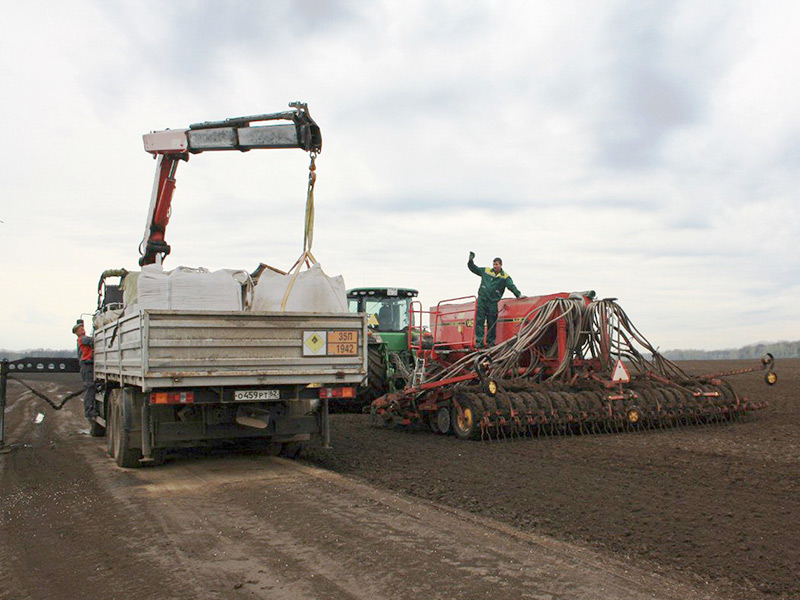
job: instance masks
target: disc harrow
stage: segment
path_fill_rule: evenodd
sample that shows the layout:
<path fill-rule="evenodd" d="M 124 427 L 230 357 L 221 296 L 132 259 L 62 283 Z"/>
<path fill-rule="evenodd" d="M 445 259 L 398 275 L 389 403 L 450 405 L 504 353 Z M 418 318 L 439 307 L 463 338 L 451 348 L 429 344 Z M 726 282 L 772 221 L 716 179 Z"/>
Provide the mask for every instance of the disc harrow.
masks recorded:
<path fill-rule="evenodd" d="M 693 377 L 659 354 L 635 328 L 614 300 L 587 302 L 583 299 L 559 298 L 543 304 L 524 317 L 515 336 L 488 350 L 436 355 L 436 345 L 419 359 L 432 366 L 420 385 L 380 397 L 371 404 L 372 425 L 411 427 L 422 424 L 439 433 L 452 433 L 460 439 L 488 440 L 561 435 L 597 434 L 716 424 L 740 420 L 767 405 L 739 396 L 722 374 Z M 767 384 L 776 382 L 771 354 L 762 359 L 759 369 L 768 369 Z M 735 374 L 756 371 L 756 367 L 737 370 Z M 651 352 L 648 358 L 639 348 Z"/>

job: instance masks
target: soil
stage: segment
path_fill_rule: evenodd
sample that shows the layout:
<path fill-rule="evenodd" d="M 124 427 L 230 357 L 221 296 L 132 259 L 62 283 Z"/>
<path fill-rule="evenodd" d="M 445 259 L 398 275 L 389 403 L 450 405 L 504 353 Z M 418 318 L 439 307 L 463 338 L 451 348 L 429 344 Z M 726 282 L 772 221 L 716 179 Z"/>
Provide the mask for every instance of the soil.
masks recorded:
<path fill-rule="evenodd" d="M 747 422 L 628 433 L 490 442 L 463 442 L 449 436 L 368 428 L 366 415 L 334 415 L 334 450 L 308 449 L 304 458 L 324 467 L 377 485 L 496 519 L 523 531 L 534 532 L 606 550 L 656 572 L 682 573 L 699 582 L 712 582 L 733 599 L 800 598 L 800 358 L 777 361 L 778 383 L 771 388 L 763 381 L 763 371 L 730 378 L 738 394 L 770 403 Z M 691 374 L 717 373 L 754 366 L 746 361 L 692 361 L 677 363 Z"/>
<path fill-rule="evenodd" d="M 731 378 L 738 393 L 770 403 L 751 420 L 729 424 L 644 432 L 468 443 L 443 435 L 369 428 L 365 415 L 332 415 L 333 449 L 308 444 L 298 462 L 219 450 L 175 453 L 160 468 L 118 469 L 105 454 L 105 439 L 88 437 L 78 398 L 57 413 L 13 381 L 9 383 L 5 434 L 12 451 L 0 457 L 0 600 L 147 598 L 627 598 L 800 599 L 800 358 L 777 361 L 778 385 L 767 387 L 760 372 Z M 55 398 L 79 388 L 77 376 L 52 376 L 29 382 Z M 743 368 L 752 362 L 681 362 L 690 373 L 709 373 Z"/>

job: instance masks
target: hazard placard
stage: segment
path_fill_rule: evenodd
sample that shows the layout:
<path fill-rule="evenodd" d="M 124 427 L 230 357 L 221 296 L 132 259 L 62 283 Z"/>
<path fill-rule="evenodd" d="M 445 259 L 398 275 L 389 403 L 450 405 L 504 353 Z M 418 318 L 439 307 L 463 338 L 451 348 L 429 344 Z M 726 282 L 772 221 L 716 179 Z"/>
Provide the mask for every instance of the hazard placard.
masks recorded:
<path fill-rule="evenodd" d="M 612 381 L 617 382 L 630 382 L 631 379 L 630 374 L 621 359 L 617 359 L 612 376 Z"/>
<path fill-rule="evenodd" d="M 326 331 L 303 331 L 303 356 L 325 356 L 327 348 L 327 335 Z"/>

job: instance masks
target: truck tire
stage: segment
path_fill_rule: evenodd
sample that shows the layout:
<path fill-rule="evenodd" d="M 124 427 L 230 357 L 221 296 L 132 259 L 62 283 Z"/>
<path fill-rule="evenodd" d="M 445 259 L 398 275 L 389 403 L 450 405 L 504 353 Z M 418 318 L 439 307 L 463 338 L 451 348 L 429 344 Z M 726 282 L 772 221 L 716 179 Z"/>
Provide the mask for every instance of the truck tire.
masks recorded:
<path fill-rule="evenodd" d="M 106 428 L 93 419 L 90 422 L 89 433 L 91 437 L 103 437 L 106 433 Z"/>
<path fill-rule="evenodd" d="M 290 459 L 297 459 L 299 456 L 303 448 L 303 442 L 285 442 L 281 444 L 279 456 Z"/>
<path fill-rule="evenodd" d="M 130 421 L 130 413 L 132 409 L 129 395 L 125 394 L 123 390 L 115 390 L 119 394 L 112 394 L 112 417 L 113 421 L 112 432 L 114 458 L 117 465 L 124 468 L 136 468 L 140 467 L 141 451 L 137 448 L 131 448 L 130 443 L 129 435 L 125 428 L 125 423 Z"/>
<path fill-rule="evenodd" d="M 120 393 L 120 390 L 114 388 L 106 398 L 106 421 L 107 425 L 106 429 L 107 453 L 109 457 L 114 458 L 114 415 L 116 403 L 115 396 Z"/>
<path fill-rule="evenodd" d="M 162 448 L 155 448 L 157 449 L 152 449 L 151 458 L 149 462 L 149 466 L 154 467 L 163 465 L 166 459 L 166 449 Z"/>

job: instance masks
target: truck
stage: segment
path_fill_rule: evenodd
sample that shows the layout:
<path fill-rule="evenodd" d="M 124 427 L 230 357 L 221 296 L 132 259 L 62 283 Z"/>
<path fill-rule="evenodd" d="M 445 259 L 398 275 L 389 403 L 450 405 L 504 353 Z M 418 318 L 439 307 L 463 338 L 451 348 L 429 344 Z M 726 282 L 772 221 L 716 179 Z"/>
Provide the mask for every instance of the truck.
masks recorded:
<path fill-rule="evenodd" d="M 329 401 L 352 398 L 367 372 L 367 317 L 344 310 L 295 312 L 255 310 L 245 302 L 264 269 L 238 272 L 243 309 L 193 309 L 151 306 L 132 300 L 148 269 L 158 268 L 171 250 L 165 239 L 178 164 L 202 152 L 300 148 L 311 155 L 307 202 L 313 202 L 316 156 L 321 150 L 321 135 L 305 104 L 293 103 L 288 111 L 193 124 L 189 128 L 156 131 L 143 135 L 145 150 L 157 158 L 156 172 L 139 263 L 141 273 L 113 268 L 102 273 L 98 287 L 98 302 L 94 317 L 94 368 L 97 415 L 90 422 L 92 436 L 106 436 L 108 453 L 120 467 L 132 468 L 147 464 L 159 464 L 170 449 L 202 446 L 230 441 L 254 445 L 270 453 L 296 457 L 304 443 L 314 436 L 330 447 Z M 308 242 L 301 262 L 313 259 Z"/>

